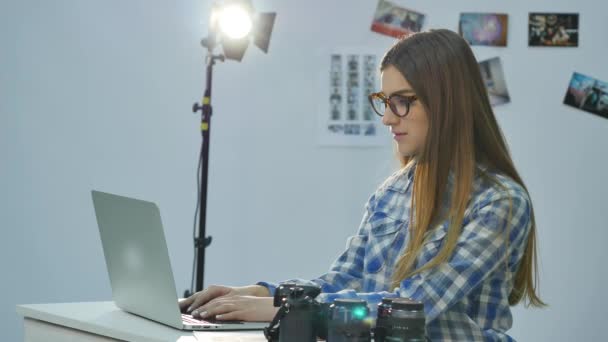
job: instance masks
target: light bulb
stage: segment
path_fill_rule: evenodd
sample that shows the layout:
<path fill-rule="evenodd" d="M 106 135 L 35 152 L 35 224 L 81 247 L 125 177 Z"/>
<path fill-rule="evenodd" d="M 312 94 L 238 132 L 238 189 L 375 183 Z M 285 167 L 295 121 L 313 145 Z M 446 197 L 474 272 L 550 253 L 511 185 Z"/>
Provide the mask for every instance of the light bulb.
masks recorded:
<path fill-rule="evenodd" d="M 249 34 L 252 28 L 252 20 L 250 14 L 242 7 L 235 5 L 231 5 L 222 9 L 217 19 L 219 24 L 220 30 L 230 38 L 233 39 L 239 39 L 243 38 Z"/>

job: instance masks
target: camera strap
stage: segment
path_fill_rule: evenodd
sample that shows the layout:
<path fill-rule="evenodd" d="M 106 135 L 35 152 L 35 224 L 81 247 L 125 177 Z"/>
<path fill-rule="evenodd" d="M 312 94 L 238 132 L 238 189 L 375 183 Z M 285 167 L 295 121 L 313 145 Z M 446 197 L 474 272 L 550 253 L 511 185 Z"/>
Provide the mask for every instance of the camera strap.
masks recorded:
<path fill-rule="evenodd" d="M 276 342 L 279 340 L 279 336 L 280 320 L 284 318 L 287 313 L 289 313 L 290 306 L 289 303 L 284 302 L 279 309 L 277 313 L 273 319 L 270 323 L 268 327 L 264 328 L 264 334 L 266 338 L 269 342 Z"/>

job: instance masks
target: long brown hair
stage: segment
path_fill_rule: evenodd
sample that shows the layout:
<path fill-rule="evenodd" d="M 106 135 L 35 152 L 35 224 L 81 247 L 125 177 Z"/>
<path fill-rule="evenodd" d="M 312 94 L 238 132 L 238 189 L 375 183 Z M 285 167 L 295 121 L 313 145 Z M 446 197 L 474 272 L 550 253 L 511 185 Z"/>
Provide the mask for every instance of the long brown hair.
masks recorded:
<path fill-rule="evenodd" d="M 402 280 L 447 261 L 452 254 L 461 231 L 465 211 L 469 203 L 473 182 L 478 164 L 482 164 L 488 168 L 511 178 L 527 190 L 513 163 L 505 140 L 494 115 L 478 64 L 467 42 L 454 32 L 444 29 L 418 33 L 400 39 L 386 54 L 381 63 L 381 71 L 392 65 L 408 80 L 428 114 L 429 128 L 423 152 L 417 157 L 413 188 L 410 238 L 404 254 L 399 258 L 393 277 L 393 284 L 396 288 Z M 531 210 L 531 226 L 522 260 L 514 279 L 513 289 L 509 296 L 509 304 L 514 305 L 523 300 L 529 305 L 540 307 L 547 305 L 537 295 L 538 273 L 534 214 Z M 434 258 L 418 269 L 414 269 L 415 261 L 422 248 L 424 234 L 433 224 L 446 217 L 450 222 L 443 246 Z M 451 205 L 447 213 L 441 212 L 442 197 L 446 189 L 450 172 L 454 174 L 454 183 L 450 200 Z M 409 162 L 411 158 L 400 156 L 403 167 Z"/>

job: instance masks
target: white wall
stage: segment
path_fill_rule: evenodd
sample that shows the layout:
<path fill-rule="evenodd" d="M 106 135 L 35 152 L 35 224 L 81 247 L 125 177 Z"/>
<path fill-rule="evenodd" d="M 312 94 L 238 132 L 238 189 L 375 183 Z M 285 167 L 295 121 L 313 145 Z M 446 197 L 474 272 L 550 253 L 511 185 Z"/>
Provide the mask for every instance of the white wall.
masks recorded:
<path fill-rule="evenodd" d="M 195 170 L 199 145 L 198 117 L 190 113 L 191 104 L 201 98 L 204 80 L 204 52 L 197 42 L 204 34 L 209 1 L 81 1 L 3 0 L 0 4 L 0 187 L 1 240 L 0 245 L 0 330 L 7 341 L 22 339 L 21 321 L 14 311 L 17 303 L 109 300 L 111 294 L 89 193 L 94 188 L 156 201 L 161 208 L 177 286 L 180 292 L 189 285 L 192 254 L 191 235 L 195 197 Z M 366 198 L 393 166 L 390 142 L 380 149 L 317 148 L 315 137 L 319 66 L 327 60 L 326 51 L 334 47 L 369 46 L 382 53 L 393 40 L 368 31 L 376 1 L 256 1 L 257 9 L 279 12 L 268 56 L 251 47 L 242 63 L 226 62 L 215 67 L 208 230 L 215 239 L 207 254 L 206 283 L 240 284 L 297 277 L 312 277 L 324 271 L 357 227 Z M 406 5 L 429 15 L 426 27 L 456 28 L 460 11 L 496 11 L 510 14 L 509 44 L 507 48 L 475 47 L 479 60 L 501 55 L 512 103 L 495 109 L 535 204 L 540 245 L 542 297 L 551 305 L 546 311 L 516 308 L 513 336 L 523 341 L 601 341 L 608 297 L 605 290 L 608 205 L 606 201 L 608 165 L 605 148 L 608 144 L 608 120 L 560 104 L 573 70 L 608 81 L 606 1 L 537 0 L 533 6 L 523 1 L 484 1 L 410 0 Z M 581 46 L 575 49 L 527 48 L 527 15 L 529 11 L 581 12 Z"/>

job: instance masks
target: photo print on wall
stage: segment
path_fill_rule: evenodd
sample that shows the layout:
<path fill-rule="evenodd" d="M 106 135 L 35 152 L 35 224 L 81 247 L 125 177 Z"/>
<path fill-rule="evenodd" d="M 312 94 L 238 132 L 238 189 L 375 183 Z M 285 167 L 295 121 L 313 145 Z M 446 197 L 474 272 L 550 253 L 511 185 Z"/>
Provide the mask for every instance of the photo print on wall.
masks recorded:
<path fill-rule="evenodd" d="M 510 98 L 505 79 L 501 61 L 499 57 L 495 57 L 490 59 L 479 62 L 480 71 L 488 93 L 492 107 L 510 102 Z"/>
<path fill-rule="evenodd" d="M 577 47 L 579 35 L 579 13 L 529 13 L 529 46 L 543 46 L 566 47 Z"/>
<path fill-rule="evenodd" d="M 379 57 L 374 53 L 359 49 L 342 49 L 333 51 L 329 56 L 328 72 L 323 73 L 321 90 L 323 99 L 319 113 L 319 144 L 327 146 L 378 146 L 385 145 L 387 140 L 380 118 L 375 114 L 368 101 L 368 94 L 377 91 L 379 84 L 379 72 L 378 67 Z"/>
<path fill-rule="evenodd" d="M 379 0 L 379 2 L 374 17 L 371 28 L 372 31 L 397 38 L 415 32 L 420 32 L 424 23 L 425 15 L 396 5 L 386 0 Z"/>
<path fill-rule="evenodd" d="M 564 100 L 564 104 L 598 115 L 605 118 L 608 118 L 608 82 L 601 81 L 585 75 L 575 72 L 574 72 L 567 90 Z"/>
<path fill-rule="evenodd" d="M 459 24 L 459 34 L 471 45 L 498 46 L 507 46 L 508 20 L 508 14 L 486 13 L 461 13 Z"/>

